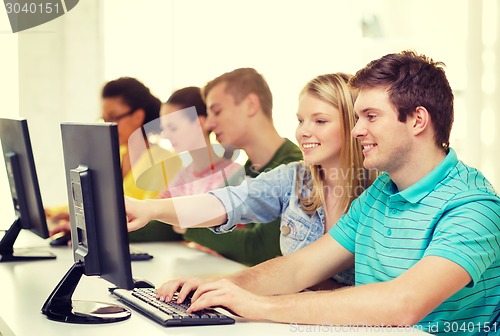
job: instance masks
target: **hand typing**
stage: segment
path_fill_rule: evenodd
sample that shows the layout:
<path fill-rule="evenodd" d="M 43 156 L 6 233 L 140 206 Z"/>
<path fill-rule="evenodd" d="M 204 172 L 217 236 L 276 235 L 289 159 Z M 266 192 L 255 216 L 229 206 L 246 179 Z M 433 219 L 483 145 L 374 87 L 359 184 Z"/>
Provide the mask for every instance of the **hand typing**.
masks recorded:
<path fill-rule="evenodd" d="M 201 310 L 207 308 L 222 308 L 235 315 L 242 317 L 259 320 L 264 319 L 263 308 L 268 298 L 263 296 L 259 296 L 249 292 L 239 287 L 226 279 L 222 279 L 214 281 L 209 281 L 193 277 L 191 278 L 172 280 L 162 285 L 157 291 L 157 297 L 161 300 L 170 302 L 176 291 L 178 291 L 177 302 L 182 304 L 189 293 L 194 292 L 191 298 L 191 305 L 187 312 L 189 313 Z"/>
<path fill-rule="evenodd" d="M 165 283 L 157 289 L 157 293 L 156 296 L 162 301 L 171 301 L 173 297 L 175 292 L 179 292 L 177 296 L 177 303 L 183 303 L 188 294 L 196 290 L 200 285 L 208 282 L 209 281 L 200 278 L 192 277 L 187 278 L 171 280 Z"/>
<path fill-rule="evenodd" d="M 207 308 L 223 308 L 234 315 L 255 320 L 261 320 L 266 318 L 264 307 L 268 306 L 269 297 L 261 296 L 252 293 L 245 290 L 226 279 L 221 279 L 216 281 L 210 282 L 200 285 L 191 298 L 191 305 L 187 311 L 189 313 L 201 310 Z"/>

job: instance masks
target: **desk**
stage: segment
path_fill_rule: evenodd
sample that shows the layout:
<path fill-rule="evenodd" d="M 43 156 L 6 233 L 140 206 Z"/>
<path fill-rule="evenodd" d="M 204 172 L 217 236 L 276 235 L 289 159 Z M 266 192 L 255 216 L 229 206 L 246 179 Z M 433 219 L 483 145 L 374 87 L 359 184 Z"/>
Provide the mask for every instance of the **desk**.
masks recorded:
<path fill-rule="evenodd" d="M 0 264 L 0 281 L 2 293 L 0 297 L 0 336 L 51 336 L 56 335 L 75 336 L 79 335 L 92 336 L 136 335 L 140 334 L 150 336 L 163 335 L 252 335 L 316 335 L 322 333 L 348 335 L 370 334 L 377 335 L 424 335 L 425 333 L 414 330 L 397 332 L 393 330 L 369 329 L 359 328 L 358 333 L 353 329 L 329 326 L 302 326 L 263 322 L 253 322 L 238 318 L 235 325 L 219 326 L 167 328 L 163 327 L 134 310 L 130 319 L 116 323 L 96 325 L 84 325 L 60 323 L 49 320 L 40 311 L 45 300 L 73 263 L 72 250 L 68 247 L 49 247 L 48 242 L 23 229 L 15 247 L 35 246 L 44 250 L 49 249 L 58 256 L 56 260 Z M 133 277 L 147 279 L 158 285 L 168 279 L 188 275 L 192 275 L 204 277 L 221 275 L 244 269 L 244 265 L 190 248 L 181 243 L 140 243 L 132 246 L 155 256 L 151 261 L 132 262 Z M 83 276 L 72 298 L 79 300 L 101 301 L 121 304 L 117 299 L 109 294 L 107 289 L 112 285 L 104 279 Z"/>

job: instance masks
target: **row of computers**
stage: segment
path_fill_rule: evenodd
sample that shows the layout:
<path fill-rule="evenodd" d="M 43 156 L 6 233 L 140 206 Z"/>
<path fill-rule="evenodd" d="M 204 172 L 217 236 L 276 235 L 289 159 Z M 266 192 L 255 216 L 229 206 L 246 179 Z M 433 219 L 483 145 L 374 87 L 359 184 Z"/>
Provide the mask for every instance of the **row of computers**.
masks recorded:
<path fill-rule="evenodd" d="M 72 296 L 82 275 L 102 277 L 116 286 L 110 291 L 127 304 L 165 326 L 232 324 L 234 319 L 209 309 L 191 314 L 186 313 L 187 305 L 180 306 L 174 303 L 165 303 L 155 299 L 154 290 L 144 281 L 133 281 L 123 193 L 117 125 L 113 123 L 85 124 L 77 123 L 62 123 L 61 129 L 71 227 L 71 235 L 74 264 L 49 296 L 42 308 L 42 313 L 52 320 L 73 323 L 106 323 L 127 319 L 131 313 L 129 309 L 116 305 L 74 301 Z M 0 242 L 0 262 L 14 262 L 47 259 L 55 259 L 54 254 L 35 255 L 29 250 L 17 250 L 13 248 L 16 239 L 22 229 L 30 230 L 42 238 L 48 238 L 49 234 L 37 178 L 29 134 L 27 121 L 0 118 L 0 135 L 16 219 Z"/>

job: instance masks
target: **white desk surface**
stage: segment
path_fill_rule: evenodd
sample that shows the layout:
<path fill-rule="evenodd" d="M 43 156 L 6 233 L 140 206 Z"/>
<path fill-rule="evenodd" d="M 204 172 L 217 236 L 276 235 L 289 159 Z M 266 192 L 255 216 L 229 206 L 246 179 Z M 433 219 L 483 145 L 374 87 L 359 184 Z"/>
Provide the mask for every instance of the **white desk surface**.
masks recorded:
<path fill-rule="evenodd" d="M 253 322 L 236 317 L 236 324 L 223 326 L 187 327 L 165 328 L 137 312 L 133 311 L 131 318 L 117 323 L 94 325 L 66 324 L 49 320 L 41 312 L 41 307 L 53 289 L 73 264 L 71 247 L 49 247 L 47 242 L 30 233 L 23 230 L 15 247 L 34 246 L 43 250 L 49 250 L 58 256 L 56 260 L 9 263 L 0 263 L 0 336 L 47 336 L 60 335 L 71 336 L 75 335 L 95 336 L 134 335 L 141 334 L 146 336 L 165 335 L 272 335 L 323 334 L 353 335 L 366 334 L 381 335 L 385 334 L 396 335 L 422 335 L 427 334 L 413 329 L 398 331 L 394 329 L 366 328 L 353 329 L 329 326 L 302 326 L 264 322 Z M 151 261 L 132 262 L 133 277 L 149 279 L 157 286 L 169 279 L 187 275 L 204 277 L 221 275 L 244 269 L 243 265 L 190 248 L 181 243 L 141 243 L 132 246 L 155 256 Z M 72 298 L 79 300 L 99 301 L 122 304 L 106 290 L 113 285 L 103 279 L 83 276 Z"/>

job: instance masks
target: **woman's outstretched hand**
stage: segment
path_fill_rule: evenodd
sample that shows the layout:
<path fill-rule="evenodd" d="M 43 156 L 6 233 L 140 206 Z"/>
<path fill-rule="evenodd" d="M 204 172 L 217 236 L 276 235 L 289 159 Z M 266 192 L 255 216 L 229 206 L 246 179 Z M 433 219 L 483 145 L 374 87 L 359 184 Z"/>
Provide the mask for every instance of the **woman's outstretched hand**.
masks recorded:
<path fill-rule="evenodd" d="M 126 196 L 124 197 L 128 231 L 134 231 L 139 229 L 145 226 L 152 219 L 147 202 Z"/>

